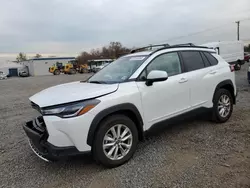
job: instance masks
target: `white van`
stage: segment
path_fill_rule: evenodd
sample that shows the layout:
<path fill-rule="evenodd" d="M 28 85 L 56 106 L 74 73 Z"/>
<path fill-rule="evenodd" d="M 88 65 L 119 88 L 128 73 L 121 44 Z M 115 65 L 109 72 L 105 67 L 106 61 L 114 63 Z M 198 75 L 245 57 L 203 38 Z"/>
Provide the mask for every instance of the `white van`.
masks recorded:
<path fill-rule="evenodd" d="M 244 58 L 244 43 L 241 41 L 223 41 L 219 42 L 213 42 L 204 44 L 201 46 L 204 46 L 215 49 L 217 53 L 218 54 L 227 62 L 230 64 L 235 65 L 237 69 L 240 69 L 243 64 L 245 63 Z"/>

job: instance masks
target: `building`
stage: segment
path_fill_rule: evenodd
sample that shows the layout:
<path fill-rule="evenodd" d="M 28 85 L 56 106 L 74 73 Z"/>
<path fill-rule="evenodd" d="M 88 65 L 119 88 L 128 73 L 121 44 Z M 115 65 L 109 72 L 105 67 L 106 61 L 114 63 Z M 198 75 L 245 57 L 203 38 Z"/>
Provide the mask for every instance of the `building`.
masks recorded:
<path fill-rule="evenodd" d="M 54 65 L 58 62 L 59 63 L 65 64 L 69 62 L 70 61 L 75 60 L 75 57 L 52 57 L 50 58 L 37 58 L 31 59 L 27 61 L 23 61 L 22 63 L 23 65 L 28 67 L 29 72 L 30 76 L 36 76 L 47 75 L 51 75 L 51 73 L 49 71 L 49 67 L 53 66 Z"/>
<path fill-rule="evenodd" d="M 4 72 L 6 75 L 13 76 L 19 76 L 19 72 L 24 69 L 25 69 L 25 65 L 24 67 L 23 65 L 19 63 L 9 62 L 2 62 L 4 63 L 0 63 L 0 71 Z"/>

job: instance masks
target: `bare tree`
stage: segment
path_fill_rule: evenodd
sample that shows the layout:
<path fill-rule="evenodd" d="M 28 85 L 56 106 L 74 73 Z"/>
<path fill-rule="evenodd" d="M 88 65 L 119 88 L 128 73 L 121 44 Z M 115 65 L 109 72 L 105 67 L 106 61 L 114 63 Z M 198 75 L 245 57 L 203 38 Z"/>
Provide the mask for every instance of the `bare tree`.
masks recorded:
<path fill-rule="evenodd" d="M 16 62 L 26 61 L 27 59 L 26 54 L 25 54 L 21 52 L 17 55 L 16 60 L 18 61 Z"/>
<path fill-rule="evenodd" d="M 128 48 L 123 46 L 120 42 L 109 42 L 111 43 L 107 46 L 103 46 L 102 48 L 94 49 L 91 50 L 90 53 L 86 52 L 82 52 L 80 56 L 77 57 L 78 61 L 80 64 L 84 64 L 87 63 L 88 60 L 93 59 L 103 59 L 101 58 L 115 59 L 121 56 L 122 55 L 127 54 L 131 49 Z"/>
<path fill-rule="evenodd" d="M 43 56 L 41 54 L 37 54 L 33 57 L 36 58 L 41 58 Z"/>

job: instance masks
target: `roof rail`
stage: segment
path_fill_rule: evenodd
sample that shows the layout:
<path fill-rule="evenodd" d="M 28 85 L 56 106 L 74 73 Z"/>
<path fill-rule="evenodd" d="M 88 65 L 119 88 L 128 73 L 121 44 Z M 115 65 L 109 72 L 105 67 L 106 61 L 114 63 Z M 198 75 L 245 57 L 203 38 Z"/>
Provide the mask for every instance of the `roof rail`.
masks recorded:
<path fill-rule="evenodd" d="M 161 44 L 151 45 L 139 48 L 134 49 L 129 52 L 132 53 L 133 53 L 141 51 L 152 50 L 153 47 L 162 47 L 160 48 L 159 48 L 153 51 L 152 53 L 154 53 L 161 50 L 165 49 L 174 48 L 180 48 L 184 47 L 193 48 L 200 48 L 209 49 L 208 47 L 204 46 L 197 46 L 192 43 L 186 43 L 182 44 L 177 44 L 173 45 L 165 44 Z"/>
<path fill-rule="evenodd" d="M 157 44 L 153 45 L 149 45 L 144 47 L 137 48 L 130 51 L 130 53 L 134 53 L 139 51 L 148 50 L 146 49 L 152 50 L 152 48 L 157 47 L 162 47 L 163 48 L 170 47 L 170 45 L 168 44 Z"/>
<path fill-rule="evenodd" d="M 171 47 L 180 46 L 196 46 L 192 43 L 185 43 L 183 44 L 179 44 L 171 45 Z"/>
<path fill-rule="evenodd" d="M 170 48 L 173 47 L 171 48 L 180 47 L 193 47 L 196 48 L 194 47 L 199 48 L 209 48 L 205 46 L 201 46 L 195 45 L 192 43 L 184 43 L 186 44 L 181 44 L 171 45 Z"/>

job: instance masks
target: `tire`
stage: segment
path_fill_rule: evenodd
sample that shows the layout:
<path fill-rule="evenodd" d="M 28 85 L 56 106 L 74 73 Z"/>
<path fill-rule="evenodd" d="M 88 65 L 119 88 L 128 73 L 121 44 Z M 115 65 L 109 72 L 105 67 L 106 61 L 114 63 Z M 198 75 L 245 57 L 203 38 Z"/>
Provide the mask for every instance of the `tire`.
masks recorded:
<path fill-rule="evenodd" d="M 60 73 L 60 71 L 59 70 L 55 70 L 54 73 L 54 75 L 59 75 Z"/>
<path fill-rule="evenodd" d="M 105 166 L 109 168 L 113 168 L 121 165 L 127 162 L 133 155 L 137 147 L 138 141 L 138 131 L 135 124 L 131 119 L 124 115 L 113 115 L 105 119 L 101 122 L 100 127 L 95 134 L 94 142 L 92 148 L 93 155 L 97 163 L 100 163 Z M 104 149 L 104 142 L 108 143 L 108 144 L 113 142 L 111 141 L 108 142 L 104 140 L 105 135 L 108 134 L 110 139 L 111 137 L 114 138 L 114 137 L 112 133 L 111 128 L 115 128 L 116 134 L 118 129 L 117 125 L 118 126 L 121 126 L 121 135 L 120 133 L 121 137 L 123 132 L 124 134 L 125 128 L 125 127 L 129 129 L 129 131 L 122 137 L 124 138 L 130 136 L 128 135 L 132 135 L 132 137 L 130 137 L 125 141 L 127 145 L 130 145 L 130 150 L 123 146 L 124 142 L 120 141 L 117 141 L 117 145 L 115 144 Z M 109 151 L 111 151 L 113 147 L 118 147 L 117 152 L 117 157 L 116 159 L 114 158 L 115 154 L 116 148 L 115 148 L 111 154 L 110 158 L 107 156 Z M 122 155 L 122 150 L 126 153 L 123 157 Z M 111 158 L 113 154 L 113 159 L 111 159 Z M 114 143 L 116 142 L 115 140 Z"/>
<path fill-rule="evenodd" d="M 235 65 L 235 70 L 241 70 L 241 65 L 239 63 Z"/>
<path fill-rule="evenodd" d="M 70 69 L 69 74 L 76 74 L 76 70 L 74 69 Z"/>
<path fill-rule="evenodd" d="M 233 110 L 233 98 L 231 94 L 228 90 L 224 89 L 221 89 L 217 90 L 214 96 L 213 105 L 213 115 L 212 117 L 213 121 L 217 122 L 218 123 L 224 123 L 231 117 Z M 221 105 L 221 101 L 223 101 L 223 98 L 225 95 L 228 100 L 229 98 L 229 102 L 228 105 L 222 104 Z M 221 114 L 219 109 L 222 109 L 218 106 L 223 106 L 222 108 L 226 109 L 228 107 L 230 108 L 228 109 L 227 109 L 224 115 L 224 116 Z"/>

